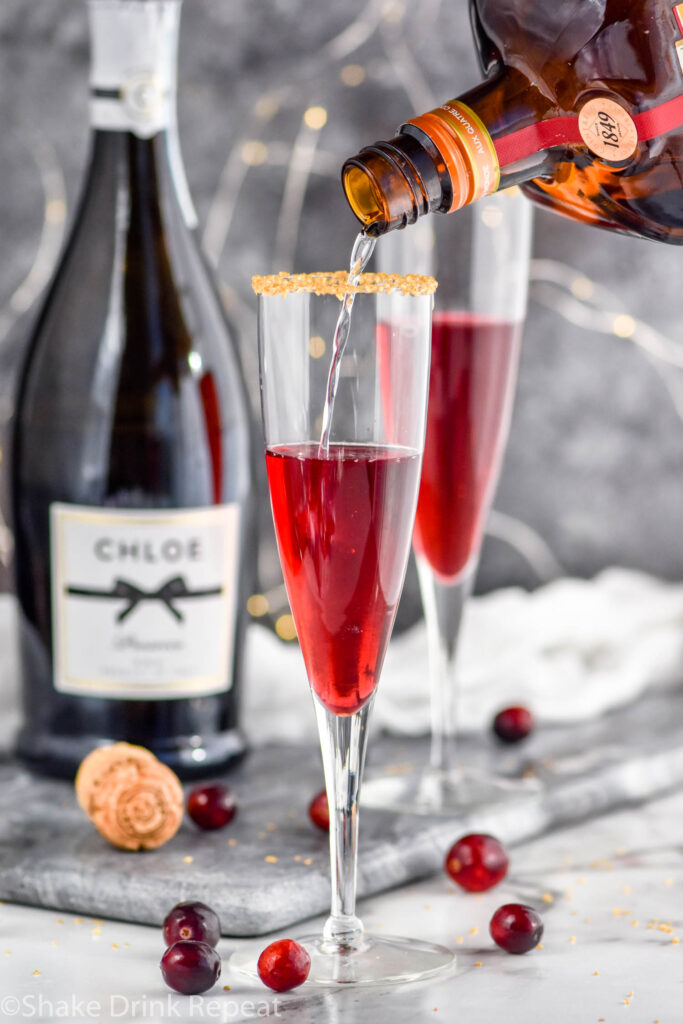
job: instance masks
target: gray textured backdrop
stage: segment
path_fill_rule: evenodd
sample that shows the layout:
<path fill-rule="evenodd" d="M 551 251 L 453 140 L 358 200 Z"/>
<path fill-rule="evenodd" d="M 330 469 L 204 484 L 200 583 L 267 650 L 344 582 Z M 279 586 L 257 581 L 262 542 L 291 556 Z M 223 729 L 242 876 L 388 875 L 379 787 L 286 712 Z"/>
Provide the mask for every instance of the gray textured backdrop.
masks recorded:
<path fill-rule="evenodd" d="M 337 183 L 341 161 L 361 144 L 382 137 L 403 119 L 465 89 L 478 78 L 464 0 L 347 0 L 343 5 L 307 0 L 186 0 L 181 45 L 180 129 L 187 168 L 209 255 L 218 265 L 226 302 L 241 330 L 244 355 L 255 399 L 254 304 L 248 284 L 252 273 L 292 267 L 303 269 L 343 266 L 356 230 Z M 513 429 L 480 574 L 480 589 L 515 582 L 532 585 L 561 572 L 590 575 L 603 566 L 617 563 L 683 579 L 683 413 L 682 250 L 590 231 L 539 210 L 536 221 L 532 297 Z M 77 192 L 87 150 L 87 38 L 82 0 L 2 0 L 0 11 L 0 353 L 6 418 L 11 371 L 35 300 L 55 260 Z M 311 104 L 325 107 L 328 122 L 319 130 L 308 128 L 302 115 Z M 276 586 L 277 570 L 267 541 L 262 558 L 263 586 Z M 414 596 L 403 607 L 404 622 L 415 614 Z"/>

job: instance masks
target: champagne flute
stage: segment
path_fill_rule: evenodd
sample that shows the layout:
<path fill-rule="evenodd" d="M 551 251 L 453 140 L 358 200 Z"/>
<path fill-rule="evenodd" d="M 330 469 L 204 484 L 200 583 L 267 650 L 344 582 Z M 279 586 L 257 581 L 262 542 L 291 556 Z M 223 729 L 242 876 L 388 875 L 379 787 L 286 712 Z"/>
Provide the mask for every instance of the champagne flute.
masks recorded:
<path fill-rule="evenodd" d="M 510 425 L 527 300 L 531 231 L 531 207 L 518 189 L 508 189 L 458 212 L 454 218 L 426 218 L 405 232 L 389 233 L 378 248 L 379 265 L 383 270 L 400 271 L 406 262 L 425 273 L 438 273 L 439 284 L 433 317 L 429 407 L 423 467 L 413 542 L 428 634 L 431 700 L 431 765 L 417 778 L 372 780 L 365 791 L 366 804 L 448 814 L 527 792 L 525 787 L 460 765 L 456 760 L 456 666 L 457 644 L 464 609 L 475 579 L 486 521 L 498 481 Z"/>
<path fill-rule="evenodd" d="M 259 298 L 259 351 L 268 479 L 277 540 L 286 587 L 313 696 L 330 810 L 331 912 L 322 934 L 301 938 L 313 961 L 308 983 L 365 985 L 413 981 L 449 969 L 454 959 L 450 950 L 421 941 L 366 934 L 356 912 L 358 802 L 367 738 L 367 724 L 404 579 L 411 543 L 424 439 L 434 279 L 363 274 L 352 289 L 355 299 L 350 333 L 334 375 L 338 385 L 331 418 L 323 417 L 328 383 L 329 345 L 348 281 L 347 274 L 273 275 L 253 281 Z M 254 976 L 255 960 L 247 949 L 234 955 L 231 965 Z"/>

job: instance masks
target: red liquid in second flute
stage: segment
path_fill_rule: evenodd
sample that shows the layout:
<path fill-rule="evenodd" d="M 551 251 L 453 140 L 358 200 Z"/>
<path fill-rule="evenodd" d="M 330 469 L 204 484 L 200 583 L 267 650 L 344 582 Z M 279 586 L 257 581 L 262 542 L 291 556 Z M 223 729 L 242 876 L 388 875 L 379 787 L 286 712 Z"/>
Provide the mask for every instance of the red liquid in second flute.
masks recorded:
<path fill-rule="evenodd" d="M 316 443 L 273 446 L 266 451 L 267 471 L 277 539 L 285 581 L 311 686 L 324 705 L 336 714 L 353 714 L 368 700 L 377 684 L 403 583 L 410 543 L 419 474 L 419 455 L 407 448 L 333 444 L 325 454 Z"/>
<path fill-rule="evenodd" d="M 431 365 L 427 430 L 414 539 L 416 553 L 425 558 L 437 576 L 444 582 L 453 582 L 462 574 L 479 548 L 487 512 L 497 480 L 509 426 L 520 346 L 522 325 L 466 313 L 435 312 L 433 317 Z"/>

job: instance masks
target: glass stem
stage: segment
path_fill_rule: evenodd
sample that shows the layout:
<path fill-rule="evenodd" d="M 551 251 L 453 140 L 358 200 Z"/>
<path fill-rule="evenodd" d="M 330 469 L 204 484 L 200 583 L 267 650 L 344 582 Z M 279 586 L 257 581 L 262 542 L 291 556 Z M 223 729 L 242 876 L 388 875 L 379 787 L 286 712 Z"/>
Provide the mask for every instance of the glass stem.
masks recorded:
<path fill-rule="evenodd" d="M 345 716 L 337 715 L 327 710 L 314 694 L 314 702 L 317 719 L 329 808 L 330 827 L 329 831 L 331 870 L 331 912 L 323 931 L 323 942 L 332 951 L 343 949 L 361 949 L 364 944 L 362 923 L 355 913 L 357 869 L 358 801 L 367 743 L 367 724 L 373 697 L 355 714 Z"/>
<path fill-rule="evenodd" d="M 448 584 L 440 582 L 426 561 L 418 557 L 417 566 L 427 629 L 431 696 L 431 747 L 430 762 L 432 771 L 445 781 L 453 770 L 454 763 L 456 724 L 455 709 L 457 693 L 455 671 L 459 635 L 464 607 L 471 593 L 476 572 L 476 562 L 469 565 L 458 580 Z"/>

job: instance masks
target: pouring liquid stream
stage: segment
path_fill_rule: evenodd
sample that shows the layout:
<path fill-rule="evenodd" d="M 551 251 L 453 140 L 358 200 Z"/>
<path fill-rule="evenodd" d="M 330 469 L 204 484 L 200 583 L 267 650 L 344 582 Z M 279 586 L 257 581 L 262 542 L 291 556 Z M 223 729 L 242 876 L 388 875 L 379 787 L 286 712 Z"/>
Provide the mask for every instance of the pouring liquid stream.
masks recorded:
<path fill-rule="evenodd" d="M 335 400 L 339 382 L 342 361 L 351 326 L 351 318 L 356 292 L 350 291 L 344 294 L 333 338 L 332 357 L 328 376 L 320 442 L 320 452 L 329 453 L 330 440 Z M 353 289 L 359 284 L 360 278 L 374 251 L 377 239 L 361 232 L 357 236 L 352 249 L 348 281 L 348 286 Z"/>

